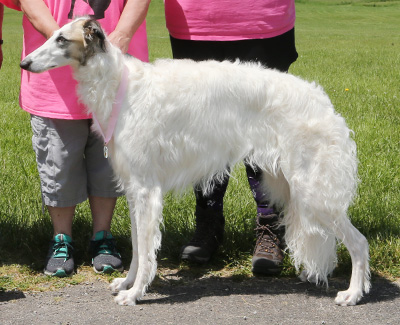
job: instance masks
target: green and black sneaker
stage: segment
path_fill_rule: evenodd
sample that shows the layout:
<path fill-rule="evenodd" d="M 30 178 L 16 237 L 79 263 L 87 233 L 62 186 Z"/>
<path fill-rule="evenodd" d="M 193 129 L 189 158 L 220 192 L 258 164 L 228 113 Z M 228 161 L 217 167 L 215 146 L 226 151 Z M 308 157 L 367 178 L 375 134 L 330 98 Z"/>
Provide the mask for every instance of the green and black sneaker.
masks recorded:
<path fill-rule="evenodd" d="M 122 272 L 124 269 L 121 258 L 120 254 L 117 252 L 116 247 L 115 240 L 110 232 L 106 231 L 100 231 L 95 234 L 95 238 L 90 242 L 90 248 L 92 255 L 92 260 L 93 268 L 96 273 L 112 273 L 116 271 Z"/>
<path fill-rule="evenodd" d="M 72 239 L 70 236 L 63 234 L 57 234 L 51 242 L 49 248 L 48 254 L 46 258 L 45 265 L 44 273 L 51 276 L 62 277 L 70 276 L 74 270 L 74 262 L 72 254 L 73 250 L 72 243 Z"/>

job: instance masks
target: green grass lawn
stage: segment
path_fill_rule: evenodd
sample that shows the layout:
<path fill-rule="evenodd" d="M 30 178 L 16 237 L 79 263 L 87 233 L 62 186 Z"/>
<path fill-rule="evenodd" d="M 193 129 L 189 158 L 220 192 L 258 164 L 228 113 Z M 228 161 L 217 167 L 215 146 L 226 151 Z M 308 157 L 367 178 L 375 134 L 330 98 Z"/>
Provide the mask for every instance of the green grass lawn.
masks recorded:
<path fill-rule="evenodd" d="M 360 185 L 357 198 L 350 210 L 351 219 L 358 229 L 367 237 L 370 244 L 371 268 L 374 276 L 400 277 L 400 130 L 400 73 L 400 1 L 376 1 L 304 0 L 296 2 L 297 15 L 296 40 L 299 58 L 289 71 L 308 80 L 314 80 L 323 86 L 331 98 L 336 108 L 346 119 L 349 125 L 355 132 L 355 137 L 358 147 Z M 31 145 L 31 132 L 28 115 L 18 107 L 19 77 L 19 62 L 22 38 L 21 14 L 6 9 L 3 32 L 4 44 L 3 48 L 4 58 L 3 67 L 0 71 L 0 107 L 2 115 L 0 123 L 0 290 L 44 290 L 50 286 L 61 286 L 67 283 L 78 283 L 90 275 L 87 248 L 91 232 L 90 211 L 86 202 L 78 207 L 73 228 L 76 252 L 75 258 L 79 267 L 78 274 L 67 280 L 52 280 L 40 274 L 52 229 L 48 214 L 42 216 L 39 184 L 34 154 Z M 254 240 L 254 227 L 255 207 L 249 191 L 243 168 L 239 166 L 231 180 L 225 200 L 226 232 L 226 241 L 224 246 L 208 267 L 194 269 L 202 274 L 206 273 L 248 276 L 250 272 L 250 263 Z M 190 236 L 194 226 L 194 198 L 190 191 L 181 198 L 166 197 L 164 212 L 163 243 L 159 258 L 161 265 L 188 270 L 188 265 L 178 263 L 179 249 Z M 171 56 L 168 35 L 165 26 L 162 0 L 153 0 L 148 17 L 148 32 L 151 60 Z M 125 200 L 119 199 L 111 230 L 117 238 L 127 266 L 130 258 L 130 236 L 128 212 Z M 350 276 L 350 259 L 346 250 L 339 245 L 339 262 L 336 275 Z M 294 270 L 287 257 L 283 275 L 294 276 Z"/>

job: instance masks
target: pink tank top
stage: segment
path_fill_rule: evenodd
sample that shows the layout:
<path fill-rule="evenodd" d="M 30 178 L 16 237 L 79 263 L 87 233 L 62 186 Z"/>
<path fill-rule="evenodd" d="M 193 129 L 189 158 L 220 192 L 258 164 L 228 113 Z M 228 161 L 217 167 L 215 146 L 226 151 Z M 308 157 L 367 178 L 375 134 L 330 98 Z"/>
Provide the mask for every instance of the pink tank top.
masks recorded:
<path fill-rule="evenodd" d="M 79 103 L 76 93 L 77 82 L 73 79 L 71 67 L 67 66 L 48 71 L 40 74 L 35 74 L 22 70 L 21 77 L 20 106 L 29 113 L 44 117 L 63 119 L 86 119 L 90 118 L 83 104 Z M 62 26 L 68 22 L 75 16 L 94 15 L 108 34 L 115 29 L 124 6 L 125 0 L 97 0 L 92 9 L 87 1 L 81 0 L 70 1 L 60 0 L 44 0 L 58 24 Z M 24 33 L 22 59 L 34 50 L 42 45 L 46 40 L 40 33 L 35 30 L 26 17 L 23 17 L 23 24 Z M 148 61 L 148 49 L 145 23 L 144 22 L 133 37 L 129 48 L 128 53 L 138 58 L 143 61 Z"/>
<path fill-rule="evenodd" d="M 282 34 L 290 30 L 294 27 L 295 19 L 295 4 L 294 0 L 192 0 L 165 0 L 165 6 L 166 24 L 170 34 L 177 39 L 198 40 L 227 41 L 235 40 L 256 39 L 260 39 L 274 37 Z"/>

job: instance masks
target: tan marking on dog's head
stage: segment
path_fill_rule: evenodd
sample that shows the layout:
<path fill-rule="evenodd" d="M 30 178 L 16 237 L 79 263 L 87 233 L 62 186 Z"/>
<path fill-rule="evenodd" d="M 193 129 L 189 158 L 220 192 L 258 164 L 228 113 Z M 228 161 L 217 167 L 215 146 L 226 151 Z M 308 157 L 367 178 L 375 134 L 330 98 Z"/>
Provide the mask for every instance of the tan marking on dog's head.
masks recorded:
<path fill-rule="evenodd" d="M 54 33 L 52 37 L 47 40 L 43 45 L 28 55 L 20 64 L 21 68 L 33 72 L 38 73 L 59 67 L 70 65 L 76 68 L 82 65 L 86 65 L 89 59 L 97 53 L 104 53 L 106 50 L 106 37 L 99 23 L 91 18 L 81 17 L 65 25 Z"/>
<path fill-rule="evenodd" d="M 65 34 L 67 39 L 73 40 L 77 42 L 81 42 L 83 46 L 84 42 L 83 33 L 83 29 L 84 24 L 89 20 L 87 19 L 82 18 L 74 21 L 69 27 L 69 29 L 64 31 Z"/>
<path fill-rule="evenodd" d="M 61 32 L 56 41 L 61 41 L 66 40 L 68 43 L 65 48 L 66 52 L 65 53 L 66 57 L 72 58 L 79 62 L 79 64 L 84 65 L 86 64 L 88 59 L 98 52 L 105 52 L 105 35 L 99 23 L 92 19 L 78 19 L 70 25 L 68 29 Z"/>

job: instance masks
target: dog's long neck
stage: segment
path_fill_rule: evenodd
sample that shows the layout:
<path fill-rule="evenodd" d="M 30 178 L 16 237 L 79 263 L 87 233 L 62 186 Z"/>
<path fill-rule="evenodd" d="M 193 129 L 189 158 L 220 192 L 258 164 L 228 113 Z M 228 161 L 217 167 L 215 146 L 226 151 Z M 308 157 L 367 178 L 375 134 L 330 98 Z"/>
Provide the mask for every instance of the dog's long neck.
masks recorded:
<path fill-rule="evenodd" d="M 112 111 L 124 67 L 124 57 L 120 50 L 106 40 L 106 53 L 96 53 L 93 57 L 89 58 L 86 64 L 76 69 L 74 73 L 75 77 L 78 82 L 78 92 L 80 100 L 86 105 L 89 113 L 95 114 L 103 130 L 107 127 L 108 121 Z"/>

